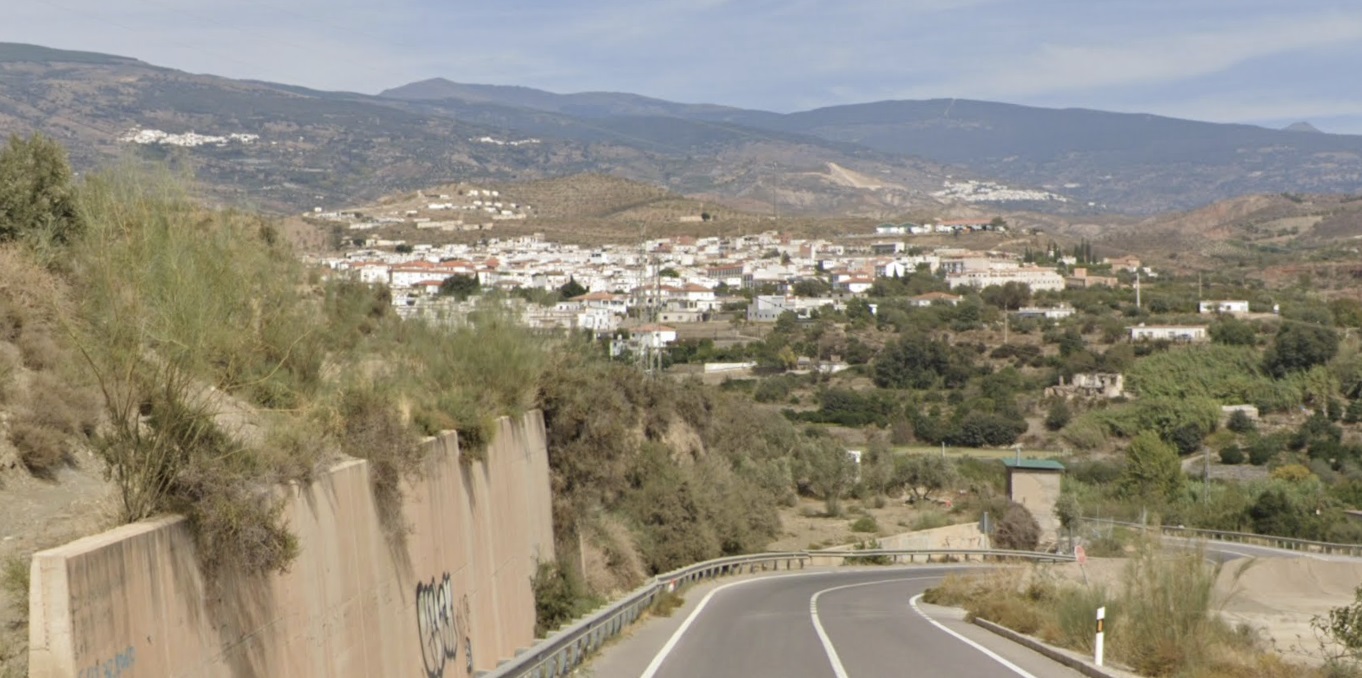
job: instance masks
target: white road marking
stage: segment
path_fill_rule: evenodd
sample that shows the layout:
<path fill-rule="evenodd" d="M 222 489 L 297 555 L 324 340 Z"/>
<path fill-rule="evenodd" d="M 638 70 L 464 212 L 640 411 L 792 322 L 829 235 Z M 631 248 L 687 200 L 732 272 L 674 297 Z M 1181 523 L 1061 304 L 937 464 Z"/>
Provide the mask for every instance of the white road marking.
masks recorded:
<path fill-rule="evenodd" d="M 640 676 L 640 678 L 653 678 L 660 668 L 667 657 L 673 650 L 688 629 L 715 595 L 729 588 L 760 581 L 804 576 L 825 575 L 828 571 L 820 571 L 767 576 L 727 583 L 712 590 L 707 594 L 662 647 L 652 661 Z"/>
<path fill-rule="evenodd" d="M 910 605 L 915 612 L 924 619 L 939 629 L 965 643 L 1023 678 L 1036 678 L 1031 674 L 978 643 L 947 627 L 943 624 L 933 619 L 920 609 L 917 603 L 922 598 L 922 594 L 917 594 L 910 601 Z"/>
<path fill-rule="evenodd" d="M 832 587 L 818 591 L 810 598 L 810 614 L 813 625 L 831 665 L 836 678 L 849 678 L 847 673 L 834 646 L 821 623 L 817 610 L 817 602 L 820 596 L 826 593 L 841 590 L 882 584 L 931 579 L 941 579 L 939 575 L 928 577 L 916 577 L 881 580 Z"/>

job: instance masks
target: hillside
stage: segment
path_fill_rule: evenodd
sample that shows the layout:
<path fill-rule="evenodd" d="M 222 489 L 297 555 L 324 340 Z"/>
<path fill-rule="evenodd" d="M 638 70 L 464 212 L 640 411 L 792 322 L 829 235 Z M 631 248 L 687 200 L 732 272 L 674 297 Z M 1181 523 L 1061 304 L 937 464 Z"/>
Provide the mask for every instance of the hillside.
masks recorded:
<path fill-rule="evenodd" d="M 886 154 L 909 154 L 1022 186 L 1041 187 L 1067 195 L 1079 205 L 1091 204 L 1096 210 L 1145 215 L 1189 208 L 1250 193 L 1301 192 L 1325 193 L 1354 191 L 1362 178 L 1362 136 L 1300 133 L 1299 125 L 1287 130 L 1078 109 L 1050 109 L 972 100 L 888 101 L 823 108 L 786 115 L 718 106 L 676 104 L 624 94 L 597 93 L 560 95 L 534 90 L 427 81 L 387 91 L 384 96 L 419 99 L 442 99 L 442 106 L 472 103 L 545 111 L 605 121 L 645 112 L 695 121 L 813 137 L 855 145 Z M 1050 210 L 1074 212 L 1073 206 L 1051 205 Z"/>
<path fill-rule="evenodd" d="M 526 180 L 594 171 L 646 182 L 680 193 L 701 193 L 738 200 L 765 185 L 778 185 L 785 175 L 823 170 L 829 162 L 890 179 L 899 189 L 870 190 L 830 184 L 784 208 L 819 213 L 847 207 L 874 217 L 891 204 L 910 201 L 935 204 L 927 194 L 946 172 L 934 164 L 815 137 L 651 115 L 634 115 L 604 122 L 501 104 L 417 102 L 186 73 L 120 57 L 0 43 L 0 131 L 24 133 L 42 131 L 70 148 L 75 168 L 87 171 L 124 156 L 169 163 L 195 173 L 219 203 L 289 212 L 344 205 L 444 182 Z"/>

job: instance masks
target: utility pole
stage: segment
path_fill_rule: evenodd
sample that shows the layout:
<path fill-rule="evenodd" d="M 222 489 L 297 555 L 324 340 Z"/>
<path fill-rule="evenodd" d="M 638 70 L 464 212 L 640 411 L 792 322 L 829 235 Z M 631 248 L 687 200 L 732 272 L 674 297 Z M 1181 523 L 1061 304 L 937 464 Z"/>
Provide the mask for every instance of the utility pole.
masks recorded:
<path fill-rule="evenodd" d="M 1138 268 L 1135 272 L 1135 288 L 1137 309 L 1141 308 L 1141 297 L 1140 274 Z"/>
<path fill-rule="evenodd" d="M 1209 478 L 1210 450 L 1209 446 L 1203 445 L 1203 505 L 1208 504 L 1209 486 Z"/>

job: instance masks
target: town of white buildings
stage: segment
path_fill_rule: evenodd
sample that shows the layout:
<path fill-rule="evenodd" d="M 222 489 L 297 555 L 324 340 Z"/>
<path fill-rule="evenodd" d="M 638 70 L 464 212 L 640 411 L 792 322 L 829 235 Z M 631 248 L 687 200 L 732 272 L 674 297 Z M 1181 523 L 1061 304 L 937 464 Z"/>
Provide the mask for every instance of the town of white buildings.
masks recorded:
<path fill-rule="evenodd" d="M 194 147 L 208 145 L 225 146 L 231 143 L 251 144 L 259 139 L 259 135 L 244 133 L 234 133 L 223 136 L 199 134 L 195 132 L 179 133 L 169 133 L 156 129 L 147 129 L 133 128 L 119 137 L 119 142 L 143 145 L 167 145 L 185 147 Z"/>
<path fill-rule="evenodd" d="M 1024 202 L 1039 201 L 1068 202 L 1068 198 L 1048 191 L 1029 189 L 1014 189 L 994 182 L 967 180 L 969 181 L 946 181 L 942 190 L 931 193 L 934 197 L 949 200 L 975 203 L 988 202 Z"/>
<path fill-rule="evenodd" d="M 628 330 L 639 341 L 665 344 L 675 339 L 674 324 L 702 321 L 747 289 L 757 292 L 745 311 L 750 322 L 773 322 L 787 310 L 805 318 L 817 307 L 841 308 L 851 299 L 869 291 L 877 278 L 903 276 L 924 267 L 941 274 L 953 290 L 1020 282 L 1037 291 L 1091 286 L 1096 281 L 1115 285 L 1115 278 L 1064 276 L 1055 269 L 1022 263 L 1017 254 L 942 247 L 928 253 L 909 253 L 902 242 L 837 243 L 823 239 L 798 239 L 772 231 L 738 237 L 676 237 L 650 240 L 637 245 L 583 246 L 546 241 L 541 235 L 484 239 L 484 244 L 416 245 L 398 248 L 406 243 L 366 239 L 365 247 L 317 261 L 335 273 L 391 287 L 394 303 L 404 316 L 456 317 L 472 308 L 437 296 L 442 282 L 453 275 L 475 276 L 484 290 L 556 290 L 573 280 L 587 292 L 549 307 L 526 303 L 517 305 L 523 321 L 531 327 L 587 330 L 602 335 Z M 800 297 L 790 293 L 798 281 L 816 278 L 831 283 L 832 292 L 821 297 Z M 960 296 L 935 292 L 910 301 L 915 304 L 958 303 Z"/>

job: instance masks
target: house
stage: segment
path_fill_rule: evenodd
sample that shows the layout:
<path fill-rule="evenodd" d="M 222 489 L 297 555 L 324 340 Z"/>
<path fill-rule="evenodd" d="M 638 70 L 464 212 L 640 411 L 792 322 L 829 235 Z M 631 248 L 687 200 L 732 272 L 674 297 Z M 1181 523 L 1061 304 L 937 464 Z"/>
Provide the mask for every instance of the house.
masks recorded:
<path fill-rule="evenodd" d="M 661 323 L 688 323 L 701 322 L 705 320 L 705 312 L 695 308 L 678 308 L 669 305 L 658 311 L 657 318 Z"/>
<path fill-rule="evenodd" d="M 911 306 L 920 307 L 927 307 L 936 304 L 941 304 L 953 306 L 957 306 L 964 297 L 942 292 L 929 292 L 908 298 L 908 302 Z"/>
<path fill-rule="evenodd" d="M 813 310 L 830 306 L 838 310 L 844 309 L 844 304 L 837 299 L 829 298 L 802 298 L 783 295 L 757 295 L 747 307 L 747 321 L 752 322 L 775 322 L 785 311 L 790 311 L 800 318 L 807 319 Z"/>
<path fill-rule="evenodd" d="M 1133 273 L 1140 270 L 1142 265 L 1140 260 L 1136 257 L 1132 256 L 1123 256 L 1111 258 L 1113 257 L 1104 258 L 1103 263 L 1109 264 L 1113 270 L 1125 270 Z"/>
<path fill-rule="evenodd" d="M 1054 270 L 1036 267 L 1017 267 L 1011 268 L 976 270 L 967 270 L 956 273 L 948 273 L 945 279 L 952 289 L 969 286 L 982 289 L 993 285 L 1003 285 L 1009 282 L 1025 283 L 1033 292 L 1042 291 L 1062 291 L 1065 287 L 1065 279 Z"/>
<path fill-rule="evenodd" d="M 1216 301 L 1203 301 L 1199 302 L 1199 313 L 1203 314 L 1218 313 L 1233 314 L 1248 313 L 1250 309 L 1250 305 L 1248 301 L 1242 300 L 1220 300 Z"/>
<path fill-rule="evenodd" d="M 1072 289 L 1084 289 L 1098 286 L 1117 287 L 1120 282 L 1113 276 L 1106 276 L 1090 275 L 1088 271 L 1085 267 L 1077 267 L 1073 269 L 1073 274 L 1065 279 L 1066 287 Z"/>
<path fill-rule="evenodd" d="M 849 276 L 841 280 L 837 281 L 834 285 L 836 289 L 845 291 L 852 294 L 863 294 L 872 288 L 874 284 L 874 278 L 865 276 Z"/>
<path fill-rule="evenodd" d="M 580 302 L 587 309 L 598 309 L 621 315 L 627 313 L 629 306 L 628 296 L 622 295 L 603 292 L 593 292 L 572 298 L 571 301 Z"/>
<path fill-rule="evenodd" d="M 1020 459 L 1019 455 L 1017 459 L 1003 459 L 1007 472 L 1007 492 L 1010 499 L 1028 509 L 1037 521 L 1041 530 L 1041 544 L 1057 540 L 1060 522 L 1054 508 L 1060 496 L 1062 478 L 1065 468 L 1060 462 L 1051 460 Z"/>
<path fill-rule="evenodd" d="M 648 324 L 628 329 L 637 345 L 655 349 L 665 348 L 677 340 L 677 333 L 674 327 L 659 324 Z"/>
<path fill-rule="evenodd" d="M 1139 341 L 1162 340 L 1178 342 L 1196 342 L 1207 341 L 1207 326 L 1141 325 L 1129 327 L 1130 341 Z"/>
<path fill-rule="evenodd" d="M 1016 315 L 1020 318 L 1026 319 L 1028 318 L 1035 319 L 1058 320 L 1070 317 L 1074 314 L 1075 310 L 1072 306 L 1066 304 L 1062 304 L 1054 307 L 1022 307 L 1016 311 Z"/>
<path fill-rule="evenodd" d="M 1125 396 L 1123 375 L 1119 373 L 1075 373 L 1067 385 L 1063 376 L 1060 377 L 1059 384 L 1055 386 L 1047 387 L 1044 392 L 1046 397 L 1060 397 L 1066 400 L 1075 397 L 1082 397 L 1114 399 Z"/>

